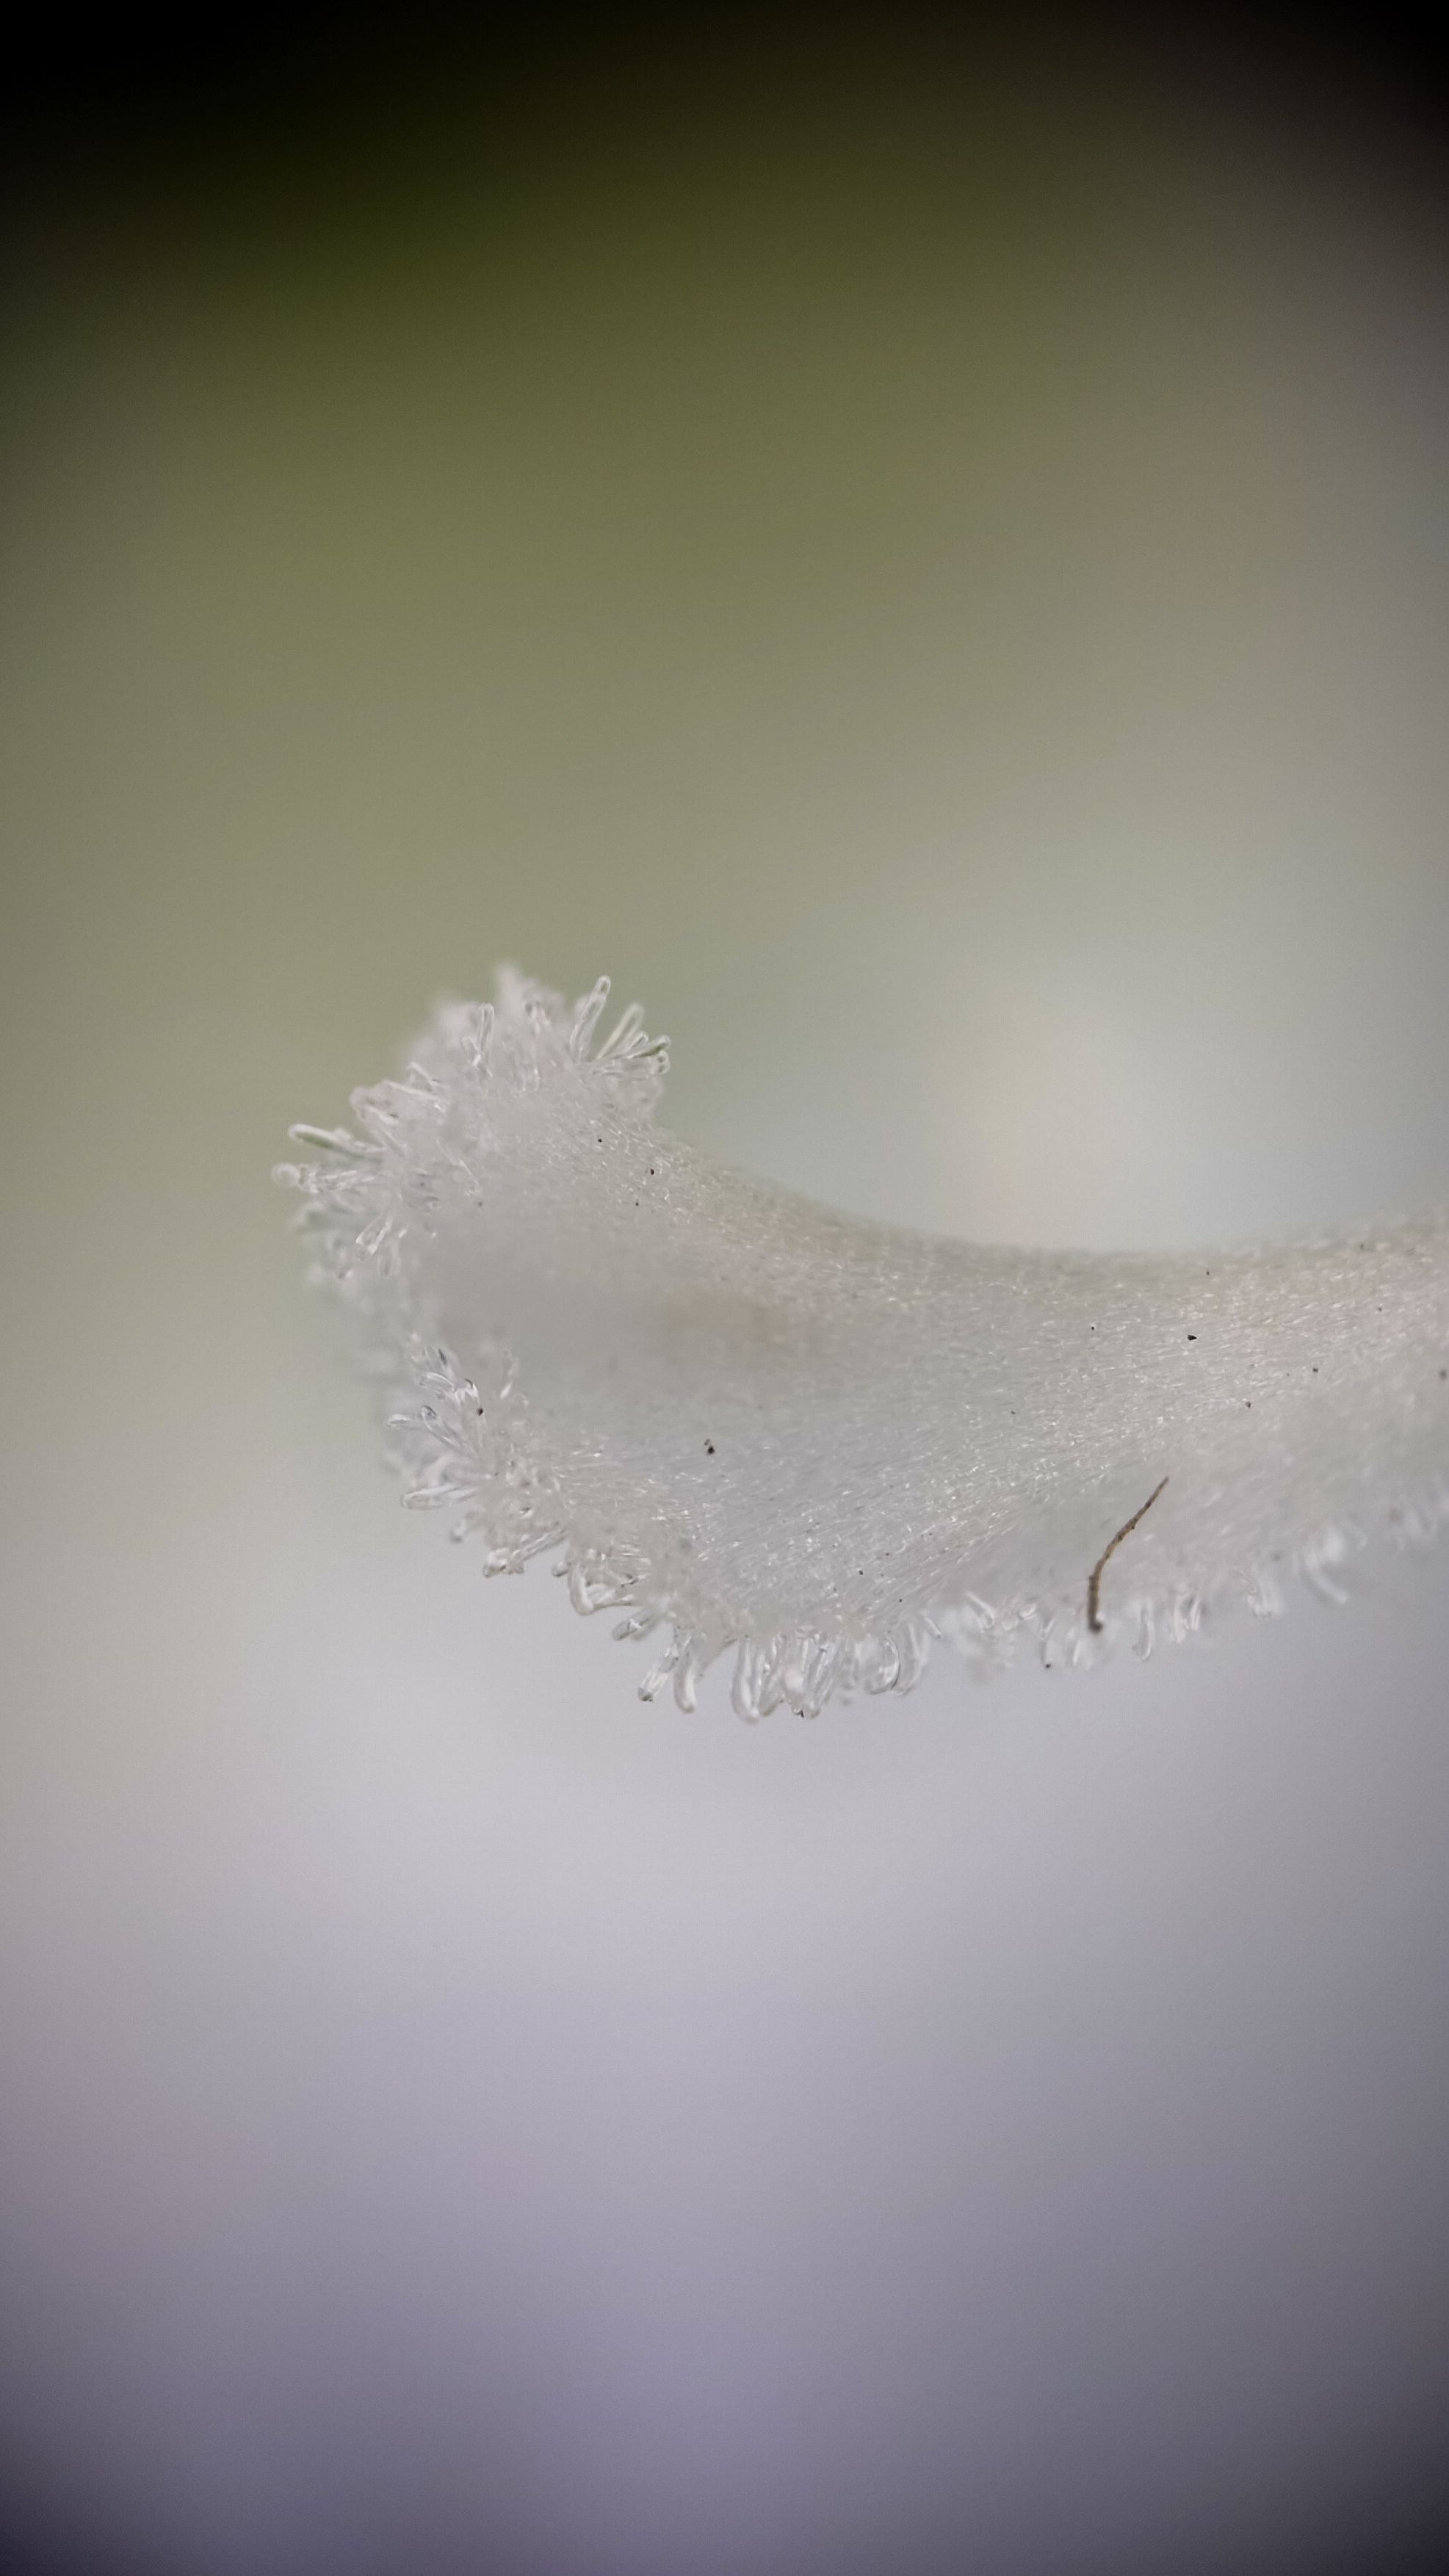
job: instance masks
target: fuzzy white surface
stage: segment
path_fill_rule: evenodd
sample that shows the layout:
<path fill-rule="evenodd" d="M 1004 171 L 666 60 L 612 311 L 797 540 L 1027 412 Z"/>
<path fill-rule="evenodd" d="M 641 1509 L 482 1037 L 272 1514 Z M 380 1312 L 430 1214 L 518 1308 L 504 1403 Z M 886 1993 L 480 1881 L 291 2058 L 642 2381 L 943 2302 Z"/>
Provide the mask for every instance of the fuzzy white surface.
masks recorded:
<path fill-rule="evenodd" d="M 494 1006 L 442 1006 L 403 1077 L 353 1094 L 359 1133 L 294 1130 L 322 1159 L 281 1173 L 304 1193 L 324 1277 L 353 1310 L 415 1504 L 453 1508 L 456 1534 L 480 1533 L 493 1572 L 555 1548 L 577 1608 L 620 1610 L 619 1635 L 667 1626 L 668 1643 L 644 1683 L 693 1706 L 700 1672 L 727 1645 L 736 1648 L 735 1706 L 752 1718 L 784 1702 L 810 1715 L 841 1692 L 908 1688 L 941 1633 L 979 1663 L 1002 1659 L 1030 1637 L 1048 1662 L 1087 1662 L 1125 1632 L 1143 1653 L 1160 1634 L 1182 1637 L 1237 1599 L 1272 1613 L 1291 1574 L 1336 1594 L 1345 1562 L 1369 1540 L 1425 1541 L 1449 1510 L 1449 1224 L 1430 1218 L 1309 1244 L 1159 1258 L 974 1248 L 842 1216 L 701 1155 L 655 1123 L 667 1054 L 630 1013 L 596 1046 L 608 981 L 576 1005 L 506 972 Z"/>

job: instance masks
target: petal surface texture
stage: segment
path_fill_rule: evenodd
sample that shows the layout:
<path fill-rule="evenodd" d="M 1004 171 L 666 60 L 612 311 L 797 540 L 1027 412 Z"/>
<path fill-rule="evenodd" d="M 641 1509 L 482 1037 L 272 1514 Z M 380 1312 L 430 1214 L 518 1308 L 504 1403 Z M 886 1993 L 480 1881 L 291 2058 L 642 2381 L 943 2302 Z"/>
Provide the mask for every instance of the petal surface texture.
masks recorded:
<path fill-rule="evenodd" d="M 813 1715 L 835 1694 L 910 1687 L 937 1633 L 987 1665 L 1029 1640 L 1048 1663 L 1089 1662 L 1124 1634 L 1140 1652 L 1240 1599 L 1271 1613 L 1293 1575 L 1337 1598 L 1345 1566 L 1368 1540 L 1427 1541 L 1449 1510 L 1449 1224 L 1437 1217 L 1281 1248 L 1149 1258 L 970 1247 L 844 1216 L 725 1166 L 669 1135 L 654 1118 L 668 1056 L 631 1011 L 603 1037 L 607 982 L 576 1005 L 507 973 L 493 1005 L 444 1005 L 400 1078 L 353 1094 L 356 1131 L 293 1130 L 316 1158 L 279 1174 L 303 1193 L 315 1271 L 347 1306 L 413 1504 L 450 1510 L 456 1535 L 478 1534 L 493 1572 L 555 1549 L 578 1609 L 614 1608 L 621 1634 L 661 1638 L 645 1695 L 669 1682 L 688 1708 L 706 1664 L 733 1647 L 735 1706 L 751 1718 L 783 1703 Z"/>

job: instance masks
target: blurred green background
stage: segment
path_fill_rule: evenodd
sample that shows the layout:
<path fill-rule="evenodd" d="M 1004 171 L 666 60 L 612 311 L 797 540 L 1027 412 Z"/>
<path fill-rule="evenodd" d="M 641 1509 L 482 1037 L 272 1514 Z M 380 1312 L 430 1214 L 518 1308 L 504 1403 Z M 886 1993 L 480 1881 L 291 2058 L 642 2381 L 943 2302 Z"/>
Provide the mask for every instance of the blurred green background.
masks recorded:
<path fill-rule="evenodd" d="M 1210 53 L 856 21 L 516 50 L 323 47 L 297 86 L 148 91 L 37 121 L 9 162 L 0 410 L 7 1627 L 4 2015 L 5 2506 L 20 2545 L 96 2569 L 737 2571 L 1289 2567 L 1438 2531 L 1445 2227 L 1444 1571 L 1386 1574 L 1356 1610 L 1065 1688 L 1028 1671 L 979 1696 L 942 1660 L 915 1702 L 745 1736 L 713 1686 L 697 1721 L 637 1708 L 632 1653 L 573 1623 L 544 1573 L 492 1590 L 394 1507 L 267 1180 L 294 1116 L 334 1121 L 442 990 L 482 992 L 501 957 L 572 991 L 606 970 L 676 1041 L 666 1114 L 691 1139 L 866 1213 L 1004 1240 L 1143 1246 L 1295 1230 L 1442 1203 L 1448 1190 L 1449 275 L 1439 129 L 1364 57 Z"/>

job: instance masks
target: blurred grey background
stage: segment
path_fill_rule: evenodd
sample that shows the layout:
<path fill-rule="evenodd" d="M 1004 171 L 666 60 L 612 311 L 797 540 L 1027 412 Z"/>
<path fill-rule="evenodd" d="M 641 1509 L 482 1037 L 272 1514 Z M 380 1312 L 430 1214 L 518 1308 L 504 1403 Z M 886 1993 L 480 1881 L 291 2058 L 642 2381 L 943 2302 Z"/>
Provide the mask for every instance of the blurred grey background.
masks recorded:
<path fill-rule="evenodd" d="M 1001 1240 L 1143 1246 L 1307 1230 L 1448 1198 L 1449 264 L 1442 125 L 1409 19 L 1169 42 L 1119 18 L 487 24 L 342 13 L 288 45 L 47 67 L 7 128 L 0 451 L 5 1169 L 5 1713 L 0 1888 L 0 2523 L 12 2567 L 197 2576 L 866 2576 L 1427 2567 L 1449 2528 L 1446 1564 L 1378 1569 L 1361 1602 L 1079 1680 L 1024 1669 L 981 1691 L 943 1654 L 913 1700 L 740 1729 L 716 1676 L 695 1719 L 636 1702 L 641 1656 L 574 1620 L 543 1569 L 499 1586 L 398 1507 L 267 1178 L 293 1117 L 336 1120 L 441 990 L 482 992 L 501 957 L 574 991 L 606 970 L 676 1041 L 666 1114 L 691 1139 L 862 1212 Z"/>

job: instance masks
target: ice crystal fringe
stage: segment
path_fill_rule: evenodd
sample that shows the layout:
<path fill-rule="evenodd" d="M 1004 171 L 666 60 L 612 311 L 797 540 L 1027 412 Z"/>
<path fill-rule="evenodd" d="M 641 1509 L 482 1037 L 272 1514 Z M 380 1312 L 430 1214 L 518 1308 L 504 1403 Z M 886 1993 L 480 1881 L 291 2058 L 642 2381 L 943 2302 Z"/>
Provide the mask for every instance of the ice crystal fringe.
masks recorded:
<path fill-rule="evenodd" d="M 1292 1575 L 1335 1601 L 1367 1540 L 1425 1543 L 1449 1514 L 1449 1223 L 1435 1218 L 1297 1247 L 1164 1258 L 1068 1255 L 968 1247 L 846 1218 L 714 1162 L 653 1123 L 667 1058 L 632 1008 L 600 1043 L 607 979 L 575 1006 L 508 973 L 494 1005 L 442 1007 L 403 1076 L 353 1095 L 357 1131 L 292 1130 L 317 1158 L 278 1173 L 302 1194 L 314 1270 L 349 1310 L 367 1370 L 383 1382 L 390 1439 L 411 1506 L 451 1511 L 455 1537 L 479 1536 L 489 1573 L 553 1550 L 577 1610 L 619 1612 L 616 1637 L 664 1636 L 641 1691 L 693 1707 L 704 1668 L 732 1646 L 734 1707 L 750 1720 L 783 1705 L 813 1716 L 834 1696 L 909 1690 L 939 1635 L 985 1670 L 1030 1642 L 1049 1666 L 1090 1663 L 1124 1634 L 1138 1650 L 1193 1634 L 1234 1599 L 1272 1616 Z"/>

